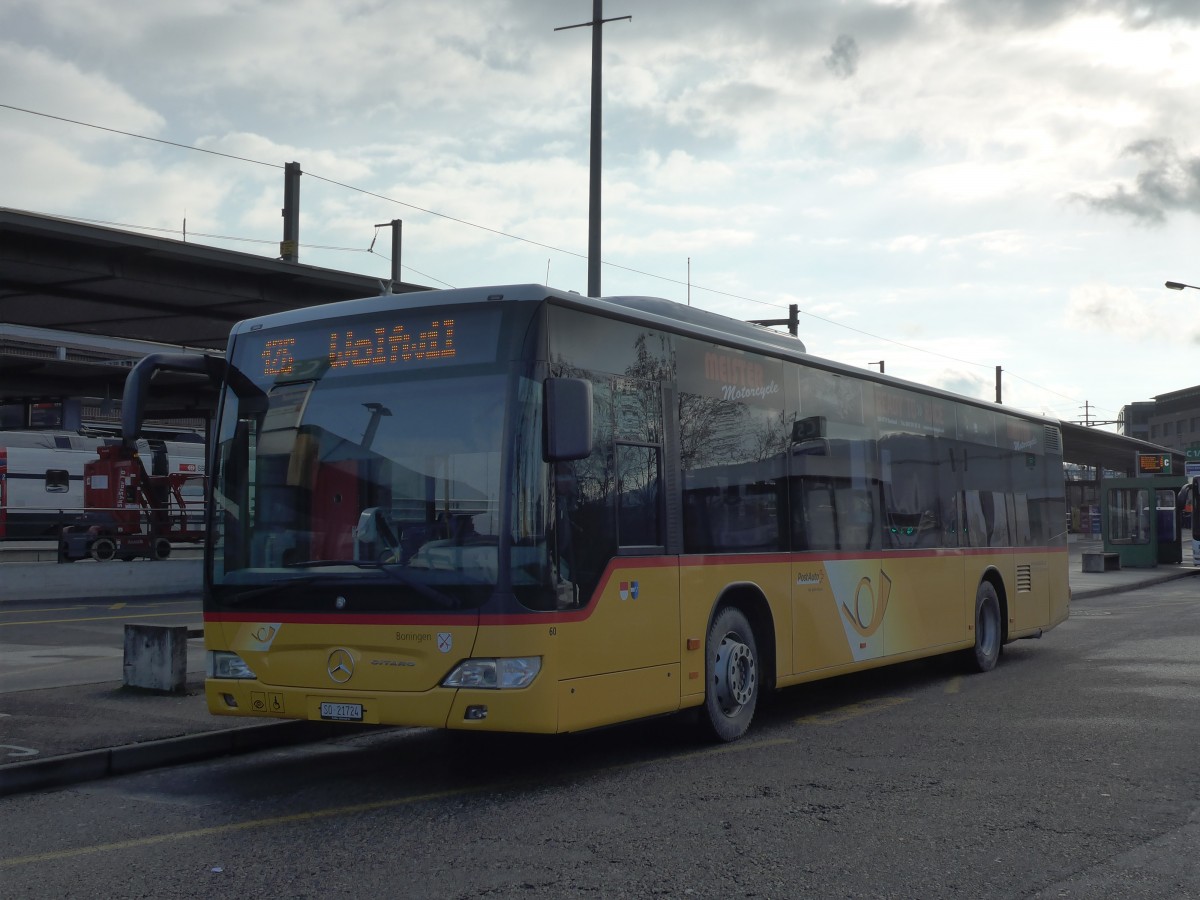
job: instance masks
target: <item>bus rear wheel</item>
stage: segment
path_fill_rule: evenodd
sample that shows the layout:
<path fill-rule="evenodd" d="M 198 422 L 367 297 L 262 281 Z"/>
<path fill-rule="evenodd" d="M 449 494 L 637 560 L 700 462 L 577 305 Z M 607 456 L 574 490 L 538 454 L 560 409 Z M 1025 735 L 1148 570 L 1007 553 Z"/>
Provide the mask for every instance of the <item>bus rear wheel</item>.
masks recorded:
<path fill-rule="evenodd" d="M 989 582 L 981 582 L 977 592 L 975 607 L 975 646 L 967 652 L 967 661 L 971 668 L 978 672 L 987 672 L 995 668 L 1001 654 L 1002 646 L 1002 625 L 999 599 L 995 587 Z"/>
<path fill-rule="evenodd" d="M 731 742 L 743 736 L 749 728 L 756 709 L 759 692 L 759 662 L 754 634 L 744 613 L 736 607 L 726 607 L 719 612 L 709 629 L 706 641 L 706 685 L 703 723 L 712 737 L 724 742 Z"/>

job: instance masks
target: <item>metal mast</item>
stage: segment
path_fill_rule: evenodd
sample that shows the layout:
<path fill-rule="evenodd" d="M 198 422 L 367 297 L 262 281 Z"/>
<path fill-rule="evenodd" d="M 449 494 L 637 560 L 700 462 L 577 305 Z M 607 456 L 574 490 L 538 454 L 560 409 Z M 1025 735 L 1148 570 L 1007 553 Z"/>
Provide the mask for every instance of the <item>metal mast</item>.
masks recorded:
<path fill-rule="evenodd" d="M 601 241 L 600 232 L 601 213 L 602 73 L 602 27 L 605 23 L 620 20 L 631 20 L 633 16 L 623 16 L 605 19 L 603 15 L 603 0 L 593 0 L 593 17 L 591 21 L 553 29 L 559 31 L 582 27 L 592 27 L 591 122 L 588 263 L 588 295 L 595 298 L 601 295 Z"/>

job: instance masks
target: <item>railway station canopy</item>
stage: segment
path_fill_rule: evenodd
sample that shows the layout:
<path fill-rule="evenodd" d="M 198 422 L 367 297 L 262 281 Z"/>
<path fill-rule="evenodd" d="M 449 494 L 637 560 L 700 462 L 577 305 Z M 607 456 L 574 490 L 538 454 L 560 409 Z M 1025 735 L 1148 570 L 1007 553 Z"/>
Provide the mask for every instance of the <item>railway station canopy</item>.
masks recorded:
<path fill-rule="evenodd" d="M 0 404 L 64 398 L 120 398 L 127 369 L 149 352 L 223 352 L 230 329 L 237 321 L 270 313 L 379 294 L 425 290 L 422 286 L 300 264 L 19 210 L 0 208 Z M 163 373 L 156 381 L 150 409 L 205 406 L 203 394 L 192 396 L 188 376 Z"/>
<path fill-rule="evenodd" d="M 128 369 L 149 352 L 223 352 L 230 329 L 237 321 L 270 313 L 381 294 L 426 290 L 424 286 L 338 271 L 14 209 L 0 208 L 0 404 L 88 397 L 97 403 L 120 398 Z M 1064 455 L 1069 462 L 1132 474 L 1136 452 L 1172 452 L 1156 445 L 1093 428 L 1063 423 Z M 207 416 L 215 396 L 192 376 L 163 372 L 156 379 L 147 412 L 165 417 Z M 1183 472 L 1183 455 L 1175 453 L 1177 471 Z"/>

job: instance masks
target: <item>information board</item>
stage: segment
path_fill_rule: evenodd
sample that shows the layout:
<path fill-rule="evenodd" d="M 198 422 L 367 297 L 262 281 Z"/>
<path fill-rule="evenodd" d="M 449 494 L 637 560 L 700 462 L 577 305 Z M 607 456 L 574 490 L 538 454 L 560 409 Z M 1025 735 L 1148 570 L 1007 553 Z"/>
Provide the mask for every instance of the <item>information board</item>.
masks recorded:
<path fill-rule="evenodd" d="M 1136 456 L 1136 466 L 1138 475 L 1168 475 L 1172 473 L 1171 455 L 1167 454 L 1144 453 L 1138 452 Z"/>

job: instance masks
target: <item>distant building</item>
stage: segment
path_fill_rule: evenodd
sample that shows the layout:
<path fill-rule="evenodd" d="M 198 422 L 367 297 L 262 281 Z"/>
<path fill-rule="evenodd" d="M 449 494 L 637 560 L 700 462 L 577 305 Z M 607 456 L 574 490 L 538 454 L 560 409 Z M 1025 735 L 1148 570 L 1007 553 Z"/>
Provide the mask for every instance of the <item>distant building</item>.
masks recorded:
<path fill-rule="evenodd" d="M 1139 401 L 1123 406 L 1118 418 L 1118 431 L 1125 436 L 1144 440 L 1150 440 L 1150 419 L 1153 414 L 1155 406 L 1154 401 Z"/>
<path fill-rule="evenodd" d="M 1149 417 L 1149 433 L 1145 439 L 1167 448 L 1183 451 L 1193 446 L 1200 446 L 1200 385 L 1156 396 Z"/>

